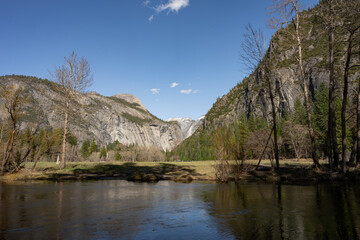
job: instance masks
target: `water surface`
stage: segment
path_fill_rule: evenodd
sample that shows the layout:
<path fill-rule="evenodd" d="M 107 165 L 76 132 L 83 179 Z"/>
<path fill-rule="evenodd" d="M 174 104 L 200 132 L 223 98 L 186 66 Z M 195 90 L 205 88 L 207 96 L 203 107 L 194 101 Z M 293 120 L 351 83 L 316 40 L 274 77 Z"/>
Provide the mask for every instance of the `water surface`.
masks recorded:
<path fill-rule="evenodd" d="M 116 180 L 107 180 L 103 181 L 57 183 L 51 182 L 32 182 L 0 183 L 0 239 L 360 239 L 360 187 L 356 185 L 338 184 L 313 185 L 309 186 L 267 184 L 261 183 L 225 184 L 196 183 L 184 184 L 167 181 L 156 183 L 138 183 Z"/>

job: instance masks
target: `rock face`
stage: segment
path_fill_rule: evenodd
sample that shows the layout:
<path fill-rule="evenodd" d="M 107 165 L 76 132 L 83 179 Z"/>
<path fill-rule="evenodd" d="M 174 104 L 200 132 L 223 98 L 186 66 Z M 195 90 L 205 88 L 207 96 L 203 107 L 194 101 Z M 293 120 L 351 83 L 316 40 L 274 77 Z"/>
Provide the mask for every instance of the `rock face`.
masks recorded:
<path fill-rule="evenodd" d="M 230 92 L 218 99 L 206 115 L 202 129 L 207 129 L 226 125 L 238 119 L 242 115 L 248 116 L 253 115 L 266 118 L 269 122 L 271 118 L 271 106 L 269 96 L 265 82 L 263 72 L 264 66 L 260 63 L 254 72 L 233 88 Z M 304 98 L 300 83 L 300 73 L 297 59 L 298 53 L 298 49 L 296 44 L 284 30 L 280 30 L 274 34 L 270 42 L 269 48 L 266 54 L 265 58 L 272 56 L 272 69 L 269 75 L 270 81 L 273 83 L 275 96 L 275 106 L 277 107 L 279 116 L 284 116 L 286 112 L 291 112 L 294 108 L 294 103 L 297 98 L 302 101 Z M 300 13 L 304 24 L 301 27 L 302 32 L 306 33 L 302 39 L 303 47 L 303 64 L 306 74 L 305 79 L 310 91 L 311 98 L 313 99 L 318 88 L 323 83 L 327 86 L 329 85 L 328 50 L 328 34 L 319 21 L 317 16 L 321 6 Z M 360 71 L 357 69 L 351 73 L 349 80 L 350 84 L 357 84 L 356 81 L 360 76 Z M 336 70 L 341 74 L 338 77 L 336 89 L 342 92 L 341 77 L 343 66 Z M 345 51 L 338 55 L 337 62 L 344 65 L 345 55 Z M 339 91 L 338 96 L 342 95 Z"/>
<path fill-rule="evenodd" d="M 206 116 L 203 116 L 196 120 L 191 119 L 193 118 L 171 118 L 166 121 L 169 122 L 177 122 L 182 132 L 182 140 L 184 140 L 192 135 L 201 125 L 202 124 L 205 117 Z"/>
<path fill-rule="evenodd" d="M 138 98 L 130 94 L 118 94 L 110 97 L 106 97 L 94 92 L 84 94 L 77 93 L 77 98 L 71 102 L 70 111 L 70 123 L 69 128 L 72 134 L 75 135 L 80 143 L 88 139 L 95 138 L 98 144 L 106 144 L 114 142 L 116 140 L 125 145 L 135 144 L 141 146 L 156 146 L 164 150 L 171 150 L 182 141 L 182 133 L 180 127 L 175 123 L 164 122 L 151 114 L 142 104 Z M 64 98 L 56 89 L 56 84 L 47 80 L 23 76 L 13 76 L 8 76 L 0 77 L 0 84 L 4 86 L 15 84 L 23 87 L 29 94 L 32 100 L 27 105 L 26 116 L 22 125 L 22 129 L 31 123 L 41 123 L 42 127 L 49 126 L 55 128 L 62 128 L 63 124 L 62 103 Z M 3 119 L 6 113 L 0 113 L 0 118 Z"/>

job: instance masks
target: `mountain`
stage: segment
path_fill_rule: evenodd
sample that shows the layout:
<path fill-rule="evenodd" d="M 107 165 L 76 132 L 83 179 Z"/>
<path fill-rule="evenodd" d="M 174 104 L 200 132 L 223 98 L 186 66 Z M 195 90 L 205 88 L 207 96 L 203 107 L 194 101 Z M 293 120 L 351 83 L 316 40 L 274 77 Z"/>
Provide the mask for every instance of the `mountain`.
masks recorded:
<path fill-rule="evenodd" d="M 252 115 L 265 118 L 269 121 L 271 120 L 271 106 L 266 87 L 263 72 L 264 67 L 261 62 L 253 73 L 244 79 L 226 94 L 216 101 L 206 115 L 204 121 L 204 128 L 207 129 L 225 126 L 237 120 L 244 115 L 247 119 Z M 297 59 L 298 53 L 298 48 L 296 43 L 283 28 L 281 29 L 272 36 L 266 56 L 275 56 L 271 65 L 277 66 L 271 70 L 269 76 L 271 81 L 275 87 L 275 106 L 278 106 L 278 116 L 283 117 L 294 110 L 294 104 L 297 99 L 303 100 L 304 96 L 300 84 L 300 73 Z M 321 22 L 320 13 L 322 5 L 319 5 L 314 8 L 301 12 L 300 17 L 302 20 L 301 28 L 304 38 L 302 39 L 303 47 L 303 64 L 306 74 L 305 78 L 310 91 L 310 97 L 314 100 L 315 94 L 323 82 L 328 88 L 329 81 L 328 33 Z M 336 55 L 336 60 L 337 66 L 344 64 L 345 60 L 346 52 L 338 49 Z M 341 95 L 342 88 L 341 81 L 342 67 L 337 67 L 337 95 Z M 360 75 L 360 71 L 354 69 L 349 76 L 349 82 L 354 84 Z M 343 42 L 336 48 L 343 48 L 347 45 Z M 288 26 L 288 30 L 294 27 Z M 346 32 L 342 35 L 346 36 Z"/>
<path fill-rule="evenodd" d="M 193 135 L 185 140 L 172 151 L 173 159 L 190 160 L 205 160 L 219 158 L 230 159 L 259 158 L 263 152 L 264 146 L 261 145 L 267 141 L 268 127 L 272 120 L 271 114 L 272 112 L 267 82 L 264 76 L 265 70 L 264 62 L 269 62 L 269 68 L 266 75 L 271 83 L 278 120 L 278 134 L 281 138 L 282 151 L 288 148 L 289 134 L 281 129 L 285 124 L 292 124 L 300 129 L 306 129 L 306 112 L 303 102 L 304 97 L 301 82 L 298 60 L 298 44 L 293 38 L 295 32 L 294 26 L 290 24 L 276 32 L 271 39 L 264 58 L 249 75 L 235 86 L 226 94 L 218 98 L 204 118 L 203 123 Z M 328 90 L 330 74 L 329 65 L 329 35 L 321 15 L 323 8 L 327 8 L 325 0 L 318 5 L 300 13 L 301 25 L 299 29 L 302 39 L 303 67 L 305 71 L 305 81 L 309 89 L 310 107 L 313 112 L 313 127 L 315 131 L 316 144 L 326 157 L 328 149 L 327 144 Z M 348 32 L 339 26 L 336 30 L 335 73 L 336 77 L 335 92 L 337 131 L 340 125 L 341 102 L 343 92 L 344 66 L 346 61 Z M 358 83 L 360 76 L 360 67 L 349 70 L 348 123 L 348 133 L 357 136 L 354 132 L 356 120 L 356 102 Z M 351 66 L 360 64 L 358 45 L 354 44 L 354 53 L 351 59 Z M 346 14 L 339 14 L 335 17 L 339 23 L 348 22 Z M 293 157 L 297 154 L 293 149 L 281 153 L 285 157 Z M 356 1 L 341 1 L 341 8 L 350 9 L 346 5 Z M 353 139 L 349 136 L 349 153 Z M 359 31 L 356 36 L 356 44 L 359 40 Z M 303 137 L 306 137 L 307 130 L 303 130 Z M 360 20 L 354 20 L 355 26 Z M 274 153 L 269 151 L 268 156 Z"/>
<path fill-rule="evenodd" d="M 78 92 L 76 100 L 72 101 L 70 105 L 70 117 L 69 128 L 72 134 L 77 137 L 80 143 L 88 139 L 95 139 L 98 144 L 109 144 L 116 140 L 125 145 L 156 146 L 164 150 L 171 150 L 182 141 L 182 133 L 178 124 L 171 122 L 166 122 L 161 120 L 153 115 L 146 109 L 138 98 L 130 94 L 119 94 L 109 97 L 103 96 L 95 92 L 82 94 Z M 61 109 L 64 97 L 57 89 L 55 83 L 50 81 L 33 77 L 12 75 L 0 77 L 0 84 L 6 87 L 13 84 L 23 87 L 31 99 L 26 106 L 26 114 L 23 118 L 22 128 L 24 128 L 30 123 L 41 123 L 42 127 L 63 128 L 63 115 Z M 0 120 L 5 117 L 6 113 L 0 111 Z"/>
<path fill-rule="evenodd" d="M 191 136 L 202 124 L 205 117 L 206 116 L 203 116 L 196 120 L 191 119 L 193 118 L 171 118 L 166 121 L 169 122 L 177 122 L 182 132 L 182 140 L 184 140 Z"/>

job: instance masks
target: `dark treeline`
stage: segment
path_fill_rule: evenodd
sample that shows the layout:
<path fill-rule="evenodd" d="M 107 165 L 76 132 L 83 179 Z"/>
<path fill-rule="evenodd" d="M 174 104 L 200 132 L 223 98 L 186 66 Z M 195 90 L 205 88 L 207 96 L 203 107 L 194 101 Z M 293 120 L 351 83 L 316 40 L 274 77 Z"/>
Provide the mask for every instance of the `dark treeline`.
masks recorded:
<path fill-rule="evenodd" d="M 244 114 L 239 120 L 228 125 L 207 131 L 200 131 L 190 138 L 186 140 L 172 152 L 172 159 L 177 159 L 185 161 L 190 160 L 213 160 L 222 158 L 232 160 L 259 159 L 263 154 L 265 158 L 275 160 L 274 143 L 273 133 L 269 139 L 272 127 L 264 118 L 252 115 L 247 119 Z M 286 113 L 284 117 L 278 119 L 278 127 L 277 131 L 279 147 L 279 153 L 281 158 L 295 158 L 299 160 L 302 158 L 311 158 L 310 139 L 307 131 L 306 114 L 306 110 L 300 99 L 295 99 L 294 112 Z M 323 82 L 315 95 L 311 112 L 313 119 L 317 150 L 317 154 L 322 158 L 326 158 L 328 151 L 327 139 L 328 109 L 328 89 Z M 353 149 L 356 138 L 356 125 L 354 121 L 349 121 L 347 139 L 349 143 L 347 149 L 350 153 Z M 338 97 L 336 100 L 336 114 L 340 120 L 341 110 L 341 102 Z M 357 105 L 353 104 L 349 107 L 353 113 L 349 112 L 349 115 L 353 114 Z M 341 132 L 340 124 L 338 124 L 337 133 Z"/>

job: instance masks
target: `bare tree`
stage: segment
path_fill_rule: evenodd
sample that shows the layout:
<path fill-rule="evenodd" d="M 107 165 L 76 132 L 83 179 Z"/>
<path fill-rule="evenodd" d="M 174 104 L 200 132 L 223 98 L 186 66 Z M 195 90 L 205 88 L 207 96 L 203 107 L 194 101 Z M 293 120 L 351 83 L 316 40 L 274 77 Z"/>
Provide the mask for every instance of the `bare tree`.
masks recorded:
<path fill-rule="evenodd" d="M 265 38 L 261 30 L 254 30 L 250 23 L 246 28 L 246 31 L 243 38 L 241 44 L 241 48 L 240 59 L 242 63 L 246 66 L 249 71 L 256 71 L 260 73 L 264 78 L 271 105 L 272 122 L 272 126 L 274 138 L 274 148 L 276 164 L 276 168 L 279 169 L 279 151 L 278 144 L 277 121 L 277 109 L 275 106 L 275 96 L 273 88 L 273 84 L 271 80 L 270 73 L 270 69 L 269 62 L 271 61 L 271 57 L 270 53 L 265 58 L 266 50 L 266 43 Z M 262 69 L 258 67 L 262 63 Z"/>
<path fill-rule="evenodd" d="M 309 95 L 309 90 L 308 85 L 306 81 L 306 77 L 303 58 L 303 49 L 301 27 L 300 4 L 300 0 L 273 0 L 273 5 L 270 12 L 273 16 L 270 20 L 270 26 L 277 29 L 281 29 L 285 31 L 292 39 L 296 41 L 297 47 L 297 58 L 300 74 L 300 81 L 303 92 L 304 98 L 304 104 L 306 109 L 308 130 L 311 142 L 313 163 L 316 167 L 320 166 L 317 155 L 316 151 L 316 147 L 315 136 L 312 124 L 311 111 L 311 103 Z"/>
<path fill-rule="evenodd" d="M 76 99 L 77 95 L 87 90 L 91 86 L 93 82 L 93 78 L 90 67 L 87 60 L 83 57 L 79 58 L 75 52 L 73 52 L 69 57 L 65 57 L 65 62 L 62 66 L 56 67 L 52 74 L 51 72 L 52 80 L 57 83 L 58 90 L 63 94 L 64 104 L 63 108 L 64 118 L 63 141 L 62 145 L 61 164 L 60 168 L 65 168 L 66 164 L 66 140 L 69 118 L 70 109 L 70 105 L 72 100 Z"/>
<path fill-rule="evenodd" d="M 13 154 L 16 137 L 18 132 L 18 128 L 19 110 L 21 99 L 22 98 L 20 89 L 14 85 L 12 85 L 6 88 L 1 87 L 1 97 L 4 101 L 4 107 L 9 115 L 10 123 L 11 127 L 9 129 L 8 139 L 4 145 L 2 165 L 1 166 L 1 175 L 8 171 L 11 171 L 14 167 L 17 171 L 17 164 L 10 164 L 10 160 Z M 12 165 L 14 166 L 7 166 Z"/>
<path fill-rule="evenodd" d="M 291 122 L 286 122 L 284 126 L 284 141 L 289 143 L 292 147 L 295 153 L 295 155 L 298 161 L 300 161 L 300 158 L 304 155 L 305 149 L 308 144 L 309 139 L 307 134 L 303 134 L 305 133 L 307 129 L 303 125 L 295 124 Z"/>
<path fill-rule="evenodd" d="M 213 139 L 214 141 L 214 146 L 216 150 L 216 157 L 214 166 L 215 174 L 216 179 L 221 182 L 224 183 L 229 181 L 231 172 L 231 167 L 228 158 L 229 154 L 229 150 L 226 146 L 226 144 L 224 140 L 227 136 L 228 137 L 226 132 L 221 131 L 221 129 L 219 128 L 215 130 Z"/>
<path fill-rule="evenodd" d="M 336 132 L 335 105 L 335 59 L 335 52 L 336 46 L 346 45 L 344 55 L 346 55 L 343 78 L 343 96 L 341 116 L 341 127 L 342 131 L 341 135 L 342 143 L 342 158 L 343 162 L 341 171 L 346 172 L 346 154 L 347 150 L 346 133 L 346 114 L 348 97 L 349 77 L 349 70 L 352 68 L 351 63 L 356 33 L 359 29 L 359 11 L 360 6 L 358 0 L 326 0 L 322 2 L 323 6 L 320 13 L 323 20 L 324 25 L 328 32 L 329 38 L 329 64 L 330 70 L 329 93 L 329 101 L 328 138 L 330 151 L 329 156 L 329 163 L 338 169 L 339 165 L 339 155 Z M 344 44 L 344 34 L 346 39 Z M 341 52 L 344 49 L 340 49 Z"/>
<path fill-rule="evenodd" d="M 38 127 L 34 128 L 32 131 L 28 129 L 25 133 L 20 136 L 20 119 L 24 112 L 24 106 L 28 100 L 28 96 L 24 92 L 24 91 L 20 86 L 16 85 L 10 85 L 5 87 L 0 86 L 0 96 L 4 103 L 4 107 L 8 115 L 8 124 L 6 133 L 7 137 L 7 140 L 4 144 L 3 155 L 0 172 L 2 174 L 15 172 L 20 170 L 22 164 L 27 158 L 30 154 L 32 150 L 32 140 L 38 129 Z"/>
<path fill-rule="evenodd" d="M 335 7 L 337 4 L 338 0 L 327 0 L 322 3 L 327 5 L 323 7 L 320 13 L 323 20 L 325 29 L 328 31 L 329 51 L 329 68 L 330 72 L 329 79 L 329 100 L 328 109 L 329 107 L 328 116 L 328 144 L 329 150 L 328 154 L 330 167 L 333 168 L 333 167 L 337 168 L 339 164 L 339 152 L 337 140 L 336 126 L 335 103 L 335 85 L 336 87 L 335 78 L 335 30 L 337 26 L 338 19 L 337 18 Z"/>
<path fill-rule="evenodd" d="M 248 24 L 245 28 L 245 33 L 243 34 L 243 38 L 241 42 L 241 51 L 239 55 L 241 62 L 246 68 L 246 73 L 250 74 L 257 68 L 259 64 L 263 59 L 266 53 L 267 48 L 266 41 L 265 37 L 260 29 L 257 30 L 253 28 L 251 24 Z"/>
<path fill-rule="evenodd" d="M 342 28 L 346 30 L 347 34 L 347 40 L 345 67 L 344 66 L 343 81 L 344 85 L 343 90 L 343 96 L 341 116 L 342 142 L 342 172 L 345 173 L 346 171 L 346 158 L 347 146 L 346 135 L 347 137 L 346 128 L 346 116 L 348 97 L 349 77 L 349 73 L 350 69 L 356 67 L 360 66 L 357 64 L 352 64 L 354 43 L 355 45 L 359 42 L 354 40 L 356 40 L 357 34 L 360 29 L 360 5 L 359 1 L 350 0 L 347 4 L 341 6 L 339 13 L 344 17 Z"/>

